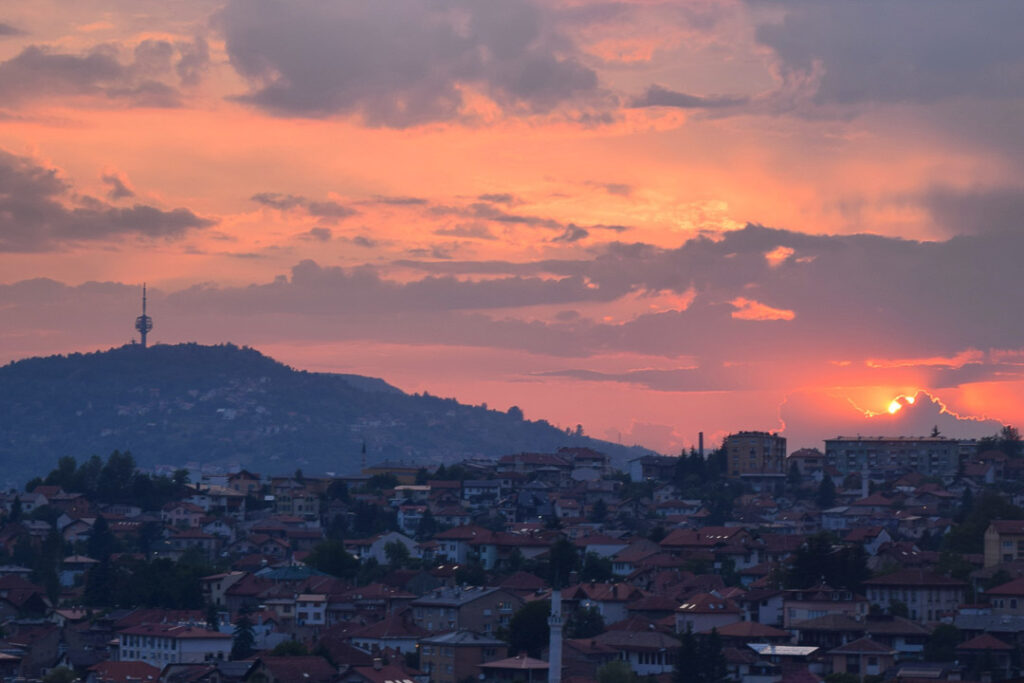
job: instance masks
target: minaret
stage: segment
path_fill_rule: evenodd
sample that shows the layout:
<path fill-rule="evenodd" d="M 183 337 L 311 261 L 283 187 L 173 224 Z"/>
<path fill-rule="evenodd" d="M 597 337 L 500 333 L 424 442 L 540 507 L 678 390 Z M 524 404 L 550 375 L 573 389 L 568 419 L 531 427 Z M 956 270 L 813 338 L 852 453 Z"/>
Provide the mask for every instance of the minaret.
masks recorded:
<path fill-rule="evenodd" d="M 142 307 L 142 315 L 138 316 L 135 321 L 135 328 L 140 334 L 142 347 L 146 349 L 147 341 L 147 335 L 152 329 L 153 325 L 152 318 L 146 314 L 146 308 L 147 299 L 146 294 L 146 286 L 144 282 L 143 288 Z"/>
<path fill-rule="evenodd" d="M 551 611 L 548 622 L 550 628 L 549 645 L 549 663 L 548 683 L 561 683 L 562 663 L 562 636 L 563 620 L 561 610 L 561 600 L 560 589 L 555 588 L 551 593 Z"/>

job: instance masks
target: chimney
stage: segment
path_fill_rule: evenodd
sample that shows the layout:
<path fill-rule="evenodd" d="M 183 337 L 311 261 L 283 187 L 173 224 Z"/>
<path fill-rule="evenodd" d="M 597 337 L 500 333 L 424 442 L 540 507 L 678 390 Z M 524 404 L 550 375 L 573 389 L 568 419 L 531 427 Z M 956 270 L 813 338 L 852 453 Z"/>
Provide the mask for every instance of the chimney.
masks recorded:
<path fill-rule="evenodd" d="M 381 657 L 373 657 L 373 666 L 374 670 L 378 671 L 382 669 L 383 663 Z"/>
<path fill-rule="evenodd" d="M 703 460 L 704 454 L 704 436 L 702 431 L 699 433 L 698 444 L 698 453 Z"/>

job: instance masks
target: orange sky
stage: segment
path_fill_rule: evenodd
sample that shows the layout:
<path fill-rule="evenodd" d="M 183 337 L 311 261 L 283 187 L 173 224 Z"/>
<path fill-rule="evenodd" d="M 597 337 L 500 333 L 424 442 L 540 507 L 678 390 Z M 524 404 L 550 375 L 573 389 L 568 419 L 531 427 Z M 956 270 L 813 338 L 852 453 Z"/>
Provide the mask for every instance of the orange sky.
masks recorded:
<path fill-rule="evenodd" d="M 295 366 L 378 375 L 399 386 L 502 408 L 519 404 L 528 416 L 669 452 L 739 429 L 784 429 L 794 446 L 814 445 L 837 430 L 920 430 L 942 422 L 943 432 L 975 436 L 1021 420 L 1019 343 L 1014 274 L 1024 200 L 1020 182 L 1024 50 L 1015 34 L 1024 10 L 996 2 L 837 3 L 712 0 L 677 2 L 373 2 L 139 0 L 9 2 L 0 14 L 0 358 L 105 347 L 128 340 L 140 282 L 150 282 L 157 340 L 249 343 Z M 935 395 L 881 422 L 864 413 L 883 412 L 895 396 Z"/>

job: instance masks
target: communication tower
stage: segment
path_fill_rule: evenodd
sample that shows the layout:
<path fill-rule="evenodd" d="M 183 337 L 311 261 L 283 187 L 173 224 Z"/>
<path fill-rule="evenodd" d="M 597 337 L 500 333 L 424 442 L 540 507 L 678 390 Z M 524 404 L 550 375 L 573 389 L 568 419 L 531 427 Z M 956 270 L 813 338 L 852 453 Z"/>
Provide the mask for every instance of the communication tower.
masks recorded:
<path fill-rule="evenodd" d="M 152 330 L 153 326 L 152 318 L 146 314 L 146 286 L 144 282 L 143 288 L 142 305 L 142 315 L 138 316 L 135 321 L 135 329 L 140 333 L 141 341 L 141 346 L 145 349 L 147 342 L 147 334 Z"/>

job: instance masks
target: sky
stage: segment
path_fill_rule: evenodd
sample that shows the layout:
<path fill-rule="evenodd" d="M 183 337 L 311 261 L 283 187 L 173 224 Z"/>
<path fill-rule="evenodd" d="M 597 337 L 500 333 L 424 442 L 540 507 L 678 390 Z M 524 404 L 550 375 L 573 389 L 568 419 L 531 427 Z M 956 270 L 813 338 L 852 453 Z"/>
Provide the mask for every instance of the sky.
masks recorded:
<path fill-rule="evenodd" d="M 671 454 L 743 429 L 781 432 L 793 449 L 852 434 L 982 436 L 1024 421 L 1024 321 L 1020 282 L 1024 208 L 1024 3 L 988 1 L 638 0 L 632 2 L 411 0 L 16 0 L 0 6 L 0 360 L 109 348 L 131 341 L 143 282 L 148 286 L 153 341 L 247 344 L 297 368 L 376 375 L 400 387 L 503 410 L 517 404 L 527 417 Z"/>

